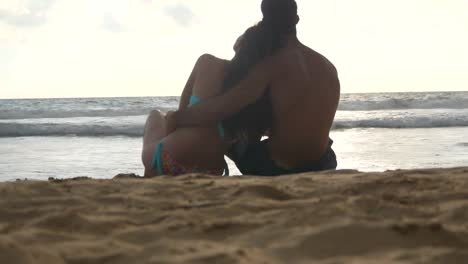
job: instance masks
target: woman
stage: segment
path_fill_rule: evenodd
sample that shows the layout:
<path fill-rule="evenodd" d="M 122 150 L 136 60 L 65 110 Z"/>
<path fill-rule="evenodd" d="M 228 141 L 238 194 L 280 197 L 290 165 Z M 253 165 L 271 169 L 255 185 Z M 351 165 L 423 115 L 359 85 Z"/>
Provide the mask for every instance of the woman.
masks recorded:
<path fill-rule="evenodd" d="M 169 135 L 166 135 L 164 117 L 159 111 L 155 110 L 151 112 L 146 124 L 143 141 L 143 150 L 142 157 L 145 170 L 145 177 L 161 175 L 178 175 L 195 172 L 206 173 L 216 175 L 222 175 L 224 166 L 225 138 L 223 127 L 195 127 L 179 129 Z M 223 60 L 210 55 L 203 55 L 198 60 L 189 78 L 181 96 L 179 108 L 185 108 L 197 103 L 201 100 L 219 94 L 224 76 L 224 70 L 227 62 Z"/>
<path fill-rule="evenodd" d="M 166 136 L 165 117 L 158 111 L 152 111 L 147 121 L 144 134 L 142 159 L 145 169 L 145 177 L 160 175 L 178 175 L 190 173 L 205 173 L 215 175 L 222 175 L 225 166 L 224 155 L 229 147 L 229 142 L 261 137 L 270 126 L 271 110 L 268 92 L 263 98 L 221 124 L 211 127 L 194 127 L 180 128 Z M 181 97 L 179 108 L 185 108 L 198 103 L 203 100 L 223 93 L 245 78 L 251 68 L 270 54 L 271 47 L 268 43 L 271 39 L 261 26 L 257 25 L 248 29 L 238 40 L 234 46 L 236 54 L 232 61 L 223 60 L 210 55 L 204 55 L 199 58 L 188 80 Z"/>

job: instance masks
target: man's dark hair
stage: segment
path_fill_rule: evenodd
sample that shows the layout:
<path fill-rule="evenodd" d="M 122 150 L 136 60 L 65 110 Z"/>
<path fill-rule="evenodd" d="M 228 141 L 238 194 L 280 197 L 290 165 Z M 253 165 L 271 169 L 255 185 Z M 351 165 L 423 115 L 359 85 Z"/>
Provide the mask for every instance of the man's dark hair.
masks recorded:
<path fill-rule="evenodd" d="M 283 33 L 296 33 L 296 25 L 298 22 L 298 12 L 297 4 L 295 0 L 263 0 L 261 6 L 263 17 L 262 23 L 264 23 L 277 31 L 281 31 Z"/>
<path fill-rule="evenodd" d="M 262 21 L 245 32 L 239 45 L 239 49 L 234 57 L 228 65 L 223 85 L 223 91 L 225 92 L 233 87 L 243 80 L 256 65 L 267 57 L 272 55 L 286 44 L 288 36 L 296 32 L 296 25 L 298 21 L 297 8 L 297 3 L 293 0 L 263 0 L 261 7 L 264 16 Z M 224 126 L 233 136 L 238 138 L 247 135 L 253 135 L 263 134 L 271 128 L 272 112 L 272 107 L 268 88 L 267 91 L 259 100 L 223 122 Z"/>

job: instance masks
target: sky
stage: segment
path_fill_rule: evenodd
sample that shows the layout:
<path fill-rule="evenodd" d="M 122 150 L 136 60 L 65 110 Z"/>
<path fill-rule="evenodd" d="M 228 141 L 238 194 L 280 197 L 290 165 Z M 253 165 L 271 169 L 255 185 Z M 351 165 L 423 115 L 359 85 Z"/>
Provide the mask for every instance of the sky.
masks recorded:
<path fill-rule="evenodd" d="M 201 54 L 208 53 L 229 60 L 233 55 L 232 46 L 236 39 L 250 26 L 261 20 L 260 0 L 0 0 L 0 98 L 112 97 L 131 96 L 171 96 L 180 94 L 196 60 Z M 301 42 L 328 57 L 338 69 L 343 93 L 371 92 L 464 91 L 468 90 L 468 0 L 325 0 L 297 0 L 301 20 L 298 26 L 298 36 Z"/>

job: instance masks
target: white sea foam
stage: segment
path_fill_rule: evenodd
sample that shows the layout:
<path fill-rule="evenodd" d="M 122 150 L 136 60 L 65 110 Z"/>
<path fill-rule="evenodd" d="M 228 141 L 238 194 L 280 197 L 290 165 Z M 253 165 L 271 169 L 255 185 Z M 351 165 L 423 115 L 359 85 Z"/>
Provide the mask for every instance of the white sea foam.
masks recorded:
<path fill-rule="evenodd" d="M 142 136 L 145 117 L 149 111 L 156 108 L 164 111 L 177 109 L 178 103 L 178 97 L 149 97 L 145 98 L 104 98 L 82 99 L 48 99 L 26 100 L 0 100 L 0 137 L 51 136 L 65 136 L 70 135 L 91 137 L 112 136 L 119 136 L 138 137 Z M 443 127 L 461 127 L 468 126 L 468 92 L 455 92 L 451 93 L 412 93 L 390 94 L 343 94 L 333 128 L 338 129 L 365 128 L 420 128 Z"/>
<path fill-rule="evenodd" d="M 374 119 L 364 120 L 342 121 L 335 121 L 332 129 L 340 129 L 363 128 L 425 128 L 430 128 L 453 127 L 464 127 L 468 126 L 468 117 L 463 119 L 448 119 L 440 118 L 428 119 L 424 117 L 415 117 L 410 120 L 406 119 L 392 120 L 386 120 Z"/>
<path fill-rule="evenodd" d="M 346 111 L 364 111 L 377 110 L 408 109 L 468 109 L 468 92 L 442 92 L 440 93 L 394 93 L 372 94 L 355 94 L 343 95 L 340 103 L 339 110 Z"/>
<path fill-rule="evenodd" d="M 90 137 L 115 136 L 142 137 L 144 126 L 146 116 L 102 117 L 57 118 L 29 119 L 7 120 L 0 120 L 0 137 L 48 136 L 69 136 L 69 135 Z M 337 116 L 332 129 L 373 128 L 424 128 L 447 127 L 464 127 L 468 126 L 468 109 L 457 109 L 443 110 L 440 109 L 436 110 L 410 110 L 374 111 L 352 111 L 354 112 L 342 111 L 338 112 Z"/>
<path fill-rule="evenodd" d="M 143 125 L 139 126 L 116 126 L 94 125 L 89 125 L 83 124 L 79 125 L 67 124 L 17 124 L 13 123 L 5 124 L 0 124 L 0 137 L 15 137 L 38 136 L 78 136 L 89 137 L 112 136 L 120 136 L 139 137 L 143 135 Z"/>
<path fill-rule="evenodd" d="M 463 127 L 468 126 L 468 109 L 409 109 L 405 110 L 366 111 L 339 111 L 336 116 L 333 128 L 338 129 L 363 128 L 425 128 L 448 127 Z"/>
<path fill-rule="evenodd" d="M 144 98 L 104 98 L 84 99 L 80 98 L 74 99 L 39 99 L 17 100 L 0 100 L 0 120 L 10 119 L 59 118 L 92 117 L 107 117 L 130 116 L 135 116 L 144 115 L 157 108 L 162 111 L 174 110 L 178 105 L 179 97 L 146 97 Z"/>

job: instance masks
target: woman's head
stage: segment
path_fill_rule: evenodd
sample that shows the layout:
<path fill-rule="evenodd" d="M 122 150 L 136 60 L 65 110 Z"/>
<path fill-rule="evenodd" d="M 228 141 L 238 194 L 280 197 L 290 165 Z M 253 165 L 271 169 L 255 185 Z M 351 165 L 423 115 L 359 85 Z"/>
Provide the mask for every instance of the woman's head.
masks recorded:
<path fill-rule="evenodd" d="M 242 43 L 243 37 L 243 35 L 242 35 L 238 37 L 234 44 L 233 48 L 235 52 L 235 53 L 239 52 L 241 43 Z"/>
<path fill-rule="evenodd" d="M 262 4 L 263 20 L 255 26 L 248 28 L 242 36 L 238 38 L 234 47 L 236 54 L 227 67 L 223 87 L 224 92 L 235 86 L 246 77 L 251 70 L 260 62 L 286 45 L 288 37 L 292 34 L 296 32 L 296 25 L 298 21 L 297 10 L 297 6 L 294 0 L 263 0 Z M 229 119 L 224 121 L 225 127 L 237 136 L 241 134 L 256 134 L 264 132 L 271 128 L 272 113 L 272 109 L 268 88 L 266 94 L 255 103 L 247 107 Z"/>
<path fill-rule="evenodd" d="M 259 62 L 269 54 L 270 46 L 266 37 L 262 31 L 261 26 L 258 25 L 248 28 L 245 33 L 240 36 L 236 41 L 234 45 L 235 56 L 230 62 L 227 67 L 223 87 L 223 91 L 225 92 L 233 87 L 246 77 L 250 70 Z M 267 93 L 255 103 L 247 107 L 223 122 L 226 129 L 233 137 L 238 139 L 243 138 L 248 135 L 256 135 L 264 133 L 271 127 L 271 104 Z"/>

